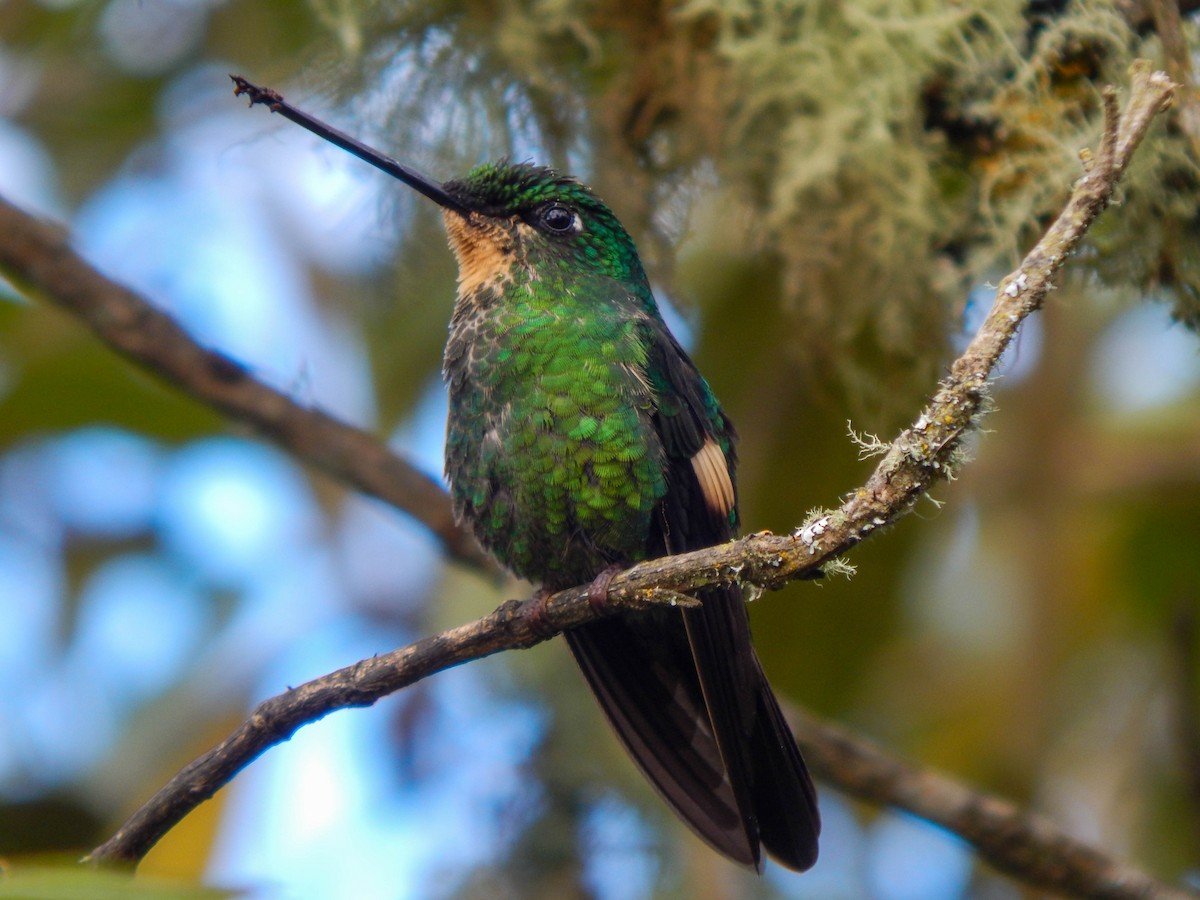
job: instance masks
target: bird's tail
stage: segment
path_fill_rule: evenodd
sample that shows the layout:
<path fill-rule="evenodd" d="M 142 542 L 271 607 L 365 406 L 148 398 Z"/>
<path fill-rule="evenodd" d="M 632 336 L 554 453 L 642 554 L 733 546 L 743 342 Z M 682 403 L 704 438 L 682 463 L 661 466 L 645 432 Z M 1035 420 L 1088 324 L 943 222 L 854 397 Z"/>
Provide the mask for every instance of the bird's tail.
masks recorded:
<path fill-rule="evenodd" d="M 604 619 L 567 633 L 566 638 L 592 690 L 623 745 L 666 802 L 709 845 L 732 860 L 757 870 L 761 868 L 761 846 L 782 865 L 801 871 L 815 863 L 820 826 L 813 784 L 750 642 L 748 620 L 740 589 L 730 587 L 702 592 L 700 608 L 658 610 L 642 615 Z"/>

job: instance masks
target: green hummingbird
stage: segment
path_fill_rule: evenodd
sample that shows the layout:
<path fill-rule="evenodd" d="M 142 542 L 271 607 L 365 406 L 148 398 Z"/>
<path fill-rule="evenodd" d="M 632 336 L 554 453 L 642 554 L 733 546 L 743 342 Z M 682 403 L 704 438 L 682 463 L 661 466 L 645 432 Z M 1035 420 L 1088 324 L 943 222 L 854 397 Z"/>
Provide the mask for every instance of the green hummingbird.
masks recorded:
<path fill-rule="evenodd" d="M 442 367 L 449 394 L 445 466 L 456 516 L 505 567 L 550 592 L 590 582 L 593 599 L 602 602 L 611 573 L 640 560 L 697 549 L 728 540 L 738 531 L 735 431 L 706 381 L 663 322 L 633 240 L 608 207 L 585 184 L 547 168 L 504 161 L 481 165 L 460 179 L 439 183 L 299 111 L 276 93 L 235 77 L 236 89 L 396 177 L 438 204 L 458 266 L 458 288 Z M 700 606 L 614 615 L 565 633 L 565 638 L 600 706 L 627 751 L 669 806 L 712 848 L 739 863 L 760 870 L 763 849 L 785 867 L 806 870 L 816 861 L 820 826 L 814 786 L 751 643 L 747 610 L 739 587 L 699 591 Z"/>
<path fill-rule="evenodd" d="M 516 574 L 553 591 L 592 581 L 601 596 L 613 569 L 656 556 L 702 548 L 731 538 L 737 531 L 734 429 L 709 387 L 661 317 L 633 241 L 609 208 L 581 182 L 544 167 L 496 161 L 442 185 L 424 179 L 409 182 L 439 204 L 460 275 L 442 370 L 450 393 L 445 465 L 456 514 L 499 561 Z M 590 688 L 625 748 L 672 809 L 715 850 L 744 865 L 760 868 L 761 847 L 782 864 L 801 871 L 816 862 L 819 819 L 812 782 L 751 644 L 747 612 L 740 588 L 704 590 L 701 606 L 611 617 L 564 634 Z"/>

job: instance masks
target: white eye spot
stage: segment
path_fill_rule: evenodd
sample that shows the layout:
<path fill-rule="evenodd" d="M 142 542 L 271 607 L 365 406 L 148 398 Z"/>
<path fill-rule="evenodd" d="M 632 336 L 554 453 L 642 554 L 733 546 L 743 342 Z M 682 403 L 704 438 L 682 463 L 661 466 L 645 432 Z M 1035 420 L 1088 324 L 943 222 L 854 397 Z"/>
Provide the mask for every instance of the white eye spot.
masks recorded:
<path fill-rule="evenodd" d="M 539 212 L 537 219 L 543 230 L 549 233 L 561 235 L 576 234 L 582 231 L 583 223 L 578 213 L 563 204 L 551 204 Z"/>

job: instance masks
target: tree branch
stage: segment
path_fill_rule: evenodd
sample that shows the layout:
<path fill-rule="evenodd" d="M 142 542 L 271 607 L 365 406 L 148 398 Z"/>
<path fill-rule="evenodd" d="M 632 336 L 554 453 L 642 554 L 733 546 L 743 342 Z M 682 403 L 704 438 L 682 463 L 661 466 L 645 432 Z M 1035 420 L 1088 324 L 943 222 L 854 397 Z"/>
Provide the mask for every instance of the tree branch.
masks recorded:
<path fill-rule="evenodd" d="M 1162 45 L 1167 75 L 1178 84 L 1175 101 L 1175 120 L 1190 142 L 1194 158 L 1200 161 L 1200 94 L 1194 81 L 1191 52 L 1184 34 L 1179 0 L 1149 0 L 1148 4 Z"/>
<path fill-rule="evenodd" d="M 102 342 L 129 360 L 235 420 L 248 425 L 300 459 L 367 494 L 409 513 L 438 537 L 450 557 L 488 571 L 497 570 L 470 535 L 455 526 L 447 496 L 441 485 L 393 453 L 372 434 L 338 421 L 320 410 L 304 407 L 282 393 L 256 380 L 240 362 L 198 344 L 170 317 L 141 296 L 100 274 L 71 248 L 65 231 L 26 213 L 0 197 L 0 272 L 26 293 L 57 305 L 83 321 Z"/>
<path fill-rule="evenodd" d="M 1106 93 L 1104 138 L 1097 154 L 1084 156 L 1085 174 L 1077 181 L 1063 213 L 1018 268 L 1001 282 L 991 314 L 914 424 L 889 445 L 871 477 L 836 510 L 816 516 L 789 535 L 755 534 L 719 547 L 642 563 L 612 579 L 609 608 L 600 614 L 588 603 L 586 588 L 561 592 L 545 601 L 508 602 L 487 617 L 335 672 L 263 702 L 234 734 L 181 771 L 88 858 L 97 863 L 136 863 L 172 826 L 267 749 L 336 709 L 365 705 L 437 671 L 503 650 L 526 647 L 604 614 L 657 602 L 687 602 L 686 593 L 716 583 L 744 583 L 771 590 L 799 577 L 811 576 L 873 531 L 902 517 L 935 482 L 951 476 L 961 462 L 961 441 L 987 409 L 989 376 L 1023 319 L 1041 306 L 1055 276 L 1097 215 L 1107 206 L 1116 184 L 1154 116 L 1170 102 L 1173 84 L 1141 63 L 1134 68 L 1127 110 L 1118 119 L 1114 93 Z M 414 512 L 460 559 L 477 560 L 479 555 L 450 523 L 443 492 L 365 434 L 298 405 L 254 381 L 240 365 L 194 344 L 171 320 L 128 291 L 100 277 L 72 252 L 59 232 L 0 203 L 0 269 L 85 320 L 108 345 L 213 406 L 258 428 L 285 448 L 367 492 Z M 1020 815 L 1011 805 L 895 759 L 841 730 L 805 717 L 797 735 L 816 771 L 853 794 L 908 810 L 957 832 L 997 867 L 1025 881 L 1065 893 L 1115 898 L 1187 896 L 1068 838 L 1044 822 Z"/>
<path fill-rule="evenodd" d="M 808 764 L 818 777 L 871 804 L 901 808 L 948 830 L 972 845 L 979 856 L 1000 871 L 1028 885 L 1065 895 L 1101 900 L 1194 900 L 1197 894 L 1165 884 L 1073 838 L 1043 818 L 1025 813 L 1008 801 L 987 794 L 937 772 L 901 760 L 871 742 L 808 714 L 791 710 L 788 717 Z"/>
<path fill-rule="evenodd" d="M 585 586 L 558 593 L 543 609 L 542 600 L 509 601 L 489 615 L 394 651 L 355 663 L 263 701 L 231 735 L 180 771 L 126 822 L 115 835 L 89 855 L 88 861 L 106 864 L 137 864 L 159 839 L 196 806 L 213 795 L 266 750 L 289 739 L 301 727 L 340 709 L 367 706 L 434 673 L 506 650 L 531 647 L 566 629 L 597 618 Z M 676 593 L 650 588 L 640 591 L 623 584 L 609 595 L 611 611 L 645 608 L 648 603 L 677 603 L 681 598 Z M 692 598 L 682 598 L 685 603 L 696 603 Z"/>

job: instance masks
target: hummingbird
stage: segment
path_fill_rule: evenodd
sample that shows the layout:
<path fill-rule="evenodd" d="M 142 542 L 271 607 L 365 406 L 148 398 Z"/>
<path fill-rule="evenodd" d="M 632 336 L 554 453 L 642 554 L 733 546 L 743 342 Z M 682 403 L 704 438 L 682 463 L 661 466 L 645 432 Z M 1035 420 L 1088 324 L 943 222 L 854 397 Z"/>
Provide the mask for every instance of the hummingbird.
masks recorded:
<path fill-rule="evenodd" d="M 481 164 L 462 177 L 441 183 L 366 147 L 284 103 L 278 94 L 235 78 L 239 90 L 387 171 L 440 206 L 459 279 L 442 366 L 449 397 L 444 467 L 456 516 L 503 566 L 549 592 L 590 583 L 589 595 L 602 603 L 611 574 L 640 560 L 693 550 L 729 540 L 738 532 L 735 431 L 707 382 L 664 322 L 633 240 L 611 210 L 583 183 L 550 168 L 506 161 Z M 571 652 L 619 741 L 669 807 L 714 851 L 761 872 L 763 852 L 790 869 L 805 870 L 816 862 L 820 821 L 812 780 L 753 648 L 744 596 L 736 585 L 699 591 L 700 605 L 615 614 L 563 633 Z"/>
<path fill-rule="evenodd" d="M 640 560 L 709 546 L 733 538 L 738 526 L 735 431 L 708 384 L 669 330 L 661 315 L 633 241 L 610 209 L 584 184 L 549 168 L 503 161 L 481 165 L 456 181 L 420 184 L 422 192 L 439 203 L 460 276 L 442 368 L 449 393 L 445 469 L 456 515 L 505 567 L 551 592 L 590 582 L 602 594 L 610 573 Z M 564 633 L 569 648 L 621 743 L 670 807 L 717 852 L 758 870 L 762 849 L 787 867 L 804 870 L 816 861 L 819 820 L 812 782 L 751 644 L 747 610 L 739 587 L 704 590 L 699 607 L 613 616 Z"/>

